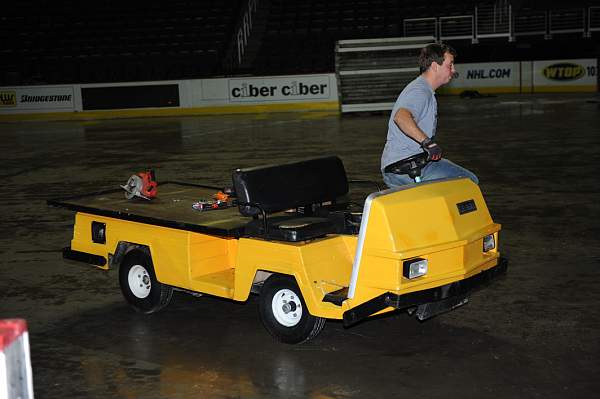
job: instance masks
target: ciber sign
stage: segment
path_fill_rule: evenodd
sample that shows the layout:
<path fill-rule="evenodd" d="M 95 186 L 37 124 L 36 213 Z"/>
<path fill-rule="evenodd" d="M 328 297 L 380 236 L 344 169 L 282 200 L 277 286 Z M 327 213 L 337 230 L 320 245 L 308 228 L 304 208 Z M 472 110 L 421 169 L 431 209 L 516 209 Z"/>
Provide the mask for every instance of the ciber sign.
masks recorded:
<path fill-rule="evenodd" d="M 293 78 L 244 79 L 231 79 L 229 82 L 229 97 L 232 102 L 273 101 L 286 101 L 300 99 L 326 99 L 330 97 L 330 84 L 328 76 L 314 76 L 316 77 L 304 78 L 297 77 Z"/>

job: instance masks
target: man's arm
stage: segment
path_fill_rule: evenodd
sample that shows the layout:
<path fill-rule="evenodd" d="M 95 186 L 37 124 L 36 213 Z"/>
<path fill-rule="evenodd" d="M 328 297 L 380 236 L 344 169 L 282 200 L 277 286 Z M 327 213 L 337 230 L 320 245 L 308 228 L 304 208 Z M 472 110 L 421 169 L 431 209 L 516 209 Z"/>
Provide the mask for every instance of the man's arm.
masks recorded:
<path fill-rule="evenodd" d="M 418 127 L 411 113 L 408 109 L 404 108 L 399 108 L 394 116 L 394 120 L 402 132 L 420 144 L 429 137 Z"/>
<path fill-rule="evenodd" d="M 436 161 L 442 158 L 442 153 L 441 148 L 426 135 L 418 126 L 415 121 L 411 112 L 405 108 L 399 108 L 394 117 L 394 122 L 397 124 L 401 131 L 421 145 L 425 152 L 427 152 L 429 161 L 430 160 Z"/>

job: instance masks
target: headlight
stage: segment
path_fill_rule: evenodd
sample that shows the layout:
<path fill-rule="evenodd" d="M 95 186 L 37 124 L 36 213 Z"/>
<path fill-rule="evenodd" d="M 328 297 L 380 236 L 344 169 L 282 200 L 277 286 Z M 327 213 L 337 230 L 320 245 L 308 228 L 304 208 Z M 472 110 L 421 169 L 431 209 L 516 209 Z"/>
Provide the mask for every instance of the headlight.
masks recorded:
<path fill-rule="evenodd" d="M 428 270 L 428 261 L 424 259 L 417 258 L 415 259 L 407 260 L 403 262 L 403 275 L 405 278 L 412 279 L 422 276 L 426 274 Z"/>
<path fill-rule="evenodd" d="M 495 248 L 495 242 L 494 235 L 492 234 L 484 237 L 483 242 L 483 251 L 486 252 L 487 252 Z"/>

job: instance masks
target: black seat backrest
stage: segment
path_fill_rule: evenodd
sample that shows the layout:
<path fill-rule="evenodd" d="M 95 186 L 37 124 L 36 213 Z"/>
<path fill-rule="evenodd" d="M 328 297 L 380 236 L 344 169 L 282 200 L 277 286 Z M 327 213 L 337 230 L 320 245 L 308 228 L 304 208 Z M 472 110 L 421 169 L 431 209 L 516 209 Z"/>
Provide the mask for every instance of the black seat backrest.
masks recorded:
<path fill-rule="evenodd" d="M 284 164 L 263 166 L 237 170 L 232 173 L 233 184 L 240 207 L 240 212 L 246 216 L 253 216 L 261 212 L 257 207 L 241 205 L 246 204 L 257 205 L 267 213 L 271 213 L 293 208 L 330 201 L 348 193 L 348 183 L 345 170 L 342 162 L 337 156 L 328 156 Z"/>

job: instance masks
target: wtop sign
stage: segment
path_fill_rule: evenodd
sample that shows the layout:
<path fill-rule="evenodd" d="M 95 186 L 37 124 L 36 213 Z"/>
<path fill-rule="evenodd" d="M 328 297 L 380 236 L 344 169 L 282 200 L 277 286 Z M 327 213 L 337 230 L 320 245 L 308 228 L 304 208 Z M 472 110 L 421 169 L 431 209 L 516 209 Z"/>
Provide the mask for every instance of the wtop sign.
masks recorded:
<path fill-rule="evenodd" d="M 313 75 L 307 76 L 272 77 L 258 78 L 229 79 L 229 102 L 292 102 L 300 100 L 314 100 L 329 99 L 331 87 L 330 81 L 330 77 L 326 75 Z"/>

